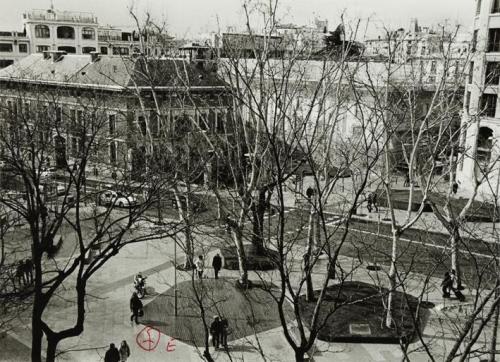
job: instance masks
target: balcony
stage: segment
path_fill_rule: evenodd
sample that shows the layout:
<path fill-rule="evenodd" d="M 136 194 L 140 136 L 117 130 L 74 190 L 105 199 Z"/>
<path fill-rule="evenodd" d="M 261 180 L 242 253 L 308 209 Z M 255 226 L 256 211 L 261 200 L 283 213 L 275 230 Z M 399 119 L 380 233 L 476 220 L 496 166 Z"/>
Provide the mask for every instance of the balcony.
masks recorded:
<path fill-rule="evenodd" d="M 23 14 L 23 18 L 27 20 L 57 21 L 77 23 L 94 24 L 98 24 L 97 18 L 92 13 L 82 12 L 59 11 L 49 10 L 32 10 Z"/>

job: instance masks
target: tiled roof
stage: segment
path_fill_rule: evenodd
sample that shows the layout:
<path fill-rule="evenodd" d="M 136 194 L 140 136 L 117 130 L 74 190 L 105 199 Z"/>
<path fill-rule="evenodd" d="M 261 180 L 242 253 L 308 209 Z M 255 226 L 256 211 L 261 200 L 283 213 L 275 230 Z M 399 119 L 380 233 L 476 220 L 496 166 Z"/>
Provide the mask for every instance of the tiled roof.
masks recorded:
<path fill-rule="evenodd" d="M 0 70 L 0 81 L 10 81 L 44 83 L 57 85 L 63 83 L 68 86 L 93 87 L 113 90 L 122 90 L 136 86 L 141 88 L 153 86 L 157 88 L 166 87 L 222 87 L 226 85 L 215 74 L 185 60 L 164 59 L 146 60 L 142 58 L 135 58 L 115 56 L 103 56 L 93 63 L 90 55 L 64 55 L 60 60 L 55 62 L 51 59 L 44 59 L 43 54 L 35 54 L 24 58 L 8 67 Z"/>

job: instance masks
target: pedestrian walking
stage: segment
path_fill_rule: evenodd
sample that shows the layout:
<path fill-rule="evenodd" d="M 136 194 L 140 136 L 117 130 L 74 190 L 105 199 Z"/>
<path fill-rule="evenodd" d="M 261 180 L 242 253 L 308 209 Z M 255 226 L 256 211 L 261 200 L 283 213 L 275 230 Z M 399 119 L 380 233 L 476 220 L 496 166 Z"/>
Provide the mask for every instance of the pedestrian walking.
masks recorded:
<path fill-rule="evenodd" d="M 211 332 L 213 346 L 217 349 L 219 348 L 221 333 L 221 328 L 222 328 L 219 316 L 214 316 L 214 319 L 210 326 L 210 334 Z"/>
<path fill-rule="evenodd" d="M 120 362 L 124 362 L 127 361 L 127 360 L 130 355 L 130 349 L 126 341 L 124 339 L 121 343 L 119 351 L 120 357 Z"/>
<path fill-rule="evenodd" d="M 458 184 L 457 182 L 454 182 L 452 186 L 452 190 L 453 194 L 457 194 L 459 185 Z"/>
<path fill-rule="evenodd" d="M 375 210 L 375 212 L 377 212 L 379 211 L 378 206 L 378 197 L 376 192 L 372 192 L 371 195 L 372 203 L 373 207 Z"/>
<path fill-rule="evenodd" d="M 105 355 L 104 362 L 120 362 L 120 355 L 118 350 L 115 346 L 113 342 L 112 344 L 111 342 L 110 347 L 106 352 Z"/>
<path fill-rule="evenodd" d="M 443 298 L 449 298 L 450 296 L 450 292 L 453 287 L 453 282 L 451 276 L 449 272 L 445 272 L 443 280 L 441 284 L 442 288 Z"/>
<path fill-rule="evenodd" d="M 137 324 L 139 324 L 138 319 L 139 315 L 140 317 L 142 313 L 143 307 L 142 301 L 138 297 L 136 292 L 134 292 L 130 300 L 130 309 L 132 313 L 132 314 L 130 318 L 131 324 L 133 320 Z"/>
<path fill-rule="evenodd" d="M 204 263 L 203 256 L 201 255 L 199 255 L 198 259 L 195 264 L 199 279 L 202 279 L 203 277 Z"/>
<path fill-rule="evenodd" d="M 214 268 L 215 279 L 218 279 L 218 275 L 220 270 L 222 267 L 222 261 L 221 257 L 218 252 L 213 258 L 212 264 L 213 270 Z"/>
<path fill-rule="evenodd" d="M 220 322 L 221 328 L 221 343 L 226 349 L 227 347 L 227 337 L 229 333 L 229 329 L 228 320 L 224 317 L 223 316 Z"/>
<path fill-rule="evenodd" d="M 32 284 L 33 282 L 33 272 L 34 266 L 32 260 L 29 258 L 25 260 L 24 267 L 24 272 L 26 279 L 27 284 Z"/>
<path fill-rule="evenodd" d="M 370 193 L 366 196 L 367 208 L 369 213 L 371 213 L 372 209 L 372 194 Z"/>
<path fill-rule="evenodd" d="M 410 177 L 408 172 L 405 176 L 404 187 L 408 187 L 410 183 Z"/>
<path fill-rule="evenodd" d="M 20 260 L 17 265 L 16 270 L 15 276 L 17 281 L 18 281 L 20 287 L 25 286 L 26 286 L 27 283 L 25 277 L 26 279 L 25 268 L 25 264 L 23 260 Z"/>

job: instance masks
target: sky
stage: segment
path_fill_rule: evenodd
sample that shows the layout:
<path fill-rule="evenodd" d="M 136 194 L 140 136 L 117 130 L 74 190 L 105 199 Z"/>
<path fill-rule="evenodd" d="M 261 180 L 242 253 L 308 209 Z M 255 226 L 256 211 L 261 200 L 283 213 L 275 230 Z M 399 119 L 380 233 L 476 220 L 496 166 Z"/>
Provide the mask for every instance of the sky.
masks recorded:
<path fill-rule="evenodd" d="M 330 30 L 334 30 L 340 19 L 340 15 L 345 11 L 348 19 L 370 20 L 369 36 L 384 28 L 408 27 L 411 18 L 417 17 L 420 25 L 444 24 L 446 22 L 450 25 L 461 24 L 468 31 L 473 17 L 474 0 L 280 0 L 280 18 L 283 23 L 294 23 L 298 25 L 312 24 L 315 17 L 329 20 Z M 65 10 L 93 12 L 98 18 L 101 25 L 112 25 L 130 28 L 133 24 L 128 12 L 128 7 L 133 6 L 140 15 L 148 11 L 159 21 L 166 21 L 170 33 L 180 38 L 195 37 L 197 34 L 220 30 L 225 31 L 228 26 L 244 29 L 244 20 L 242 6 L 243 0 L 72 0 L 52 0 L 56 9 Z M 0 14 L 0 30 L 22 30 L 22 14 L 27 9 L 45 9 L 50 7 L 51 0 L 0 0 L 2 10 Z M 258 0 L 245 0 L 254 4 Z"/>

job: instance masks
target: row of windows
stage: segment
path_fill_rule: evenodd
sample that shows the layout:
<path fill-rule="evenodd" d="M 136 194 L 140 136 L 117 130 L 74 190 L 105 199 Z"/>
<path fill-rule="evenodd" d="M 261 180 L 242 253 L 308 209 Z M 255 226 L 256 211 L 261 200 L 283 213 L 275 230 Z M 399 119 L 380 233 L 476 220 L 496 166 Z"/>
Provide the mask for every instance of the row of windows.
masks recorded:
<path fill-rule="evenodd" d="M 69 54 L 76 54 L 77 51 L 75 47 L 71 46 L 59 46 L 56 50 L 63 51 L 64 51 Z M 40 45 L 36 47 L 36 52 L 38 53 L 42 53 L 46 51 L 50 51 L 51 47 L 46 45 Z M 87 54 L 96 51 L 96 47 L 82 47 L 82 54 Z"/>
<path fill-rule="evenodd" d="M 12 52 L 14 51 L 14 47 L 12 43 L 0 43 L 0 52 Z M 28 44 L 24 43 L 20 43 L 18 46 L 18 49 L 20 53 L 27 53 L 28 51 Z"/>
<path fill-rule="evenodd" d="M 70 26 L 60 26 L 56 28 L 57 38 L 62 39 L 75 39 L 75 29 Z M 51 34 L 50 29 L 47 25 L 35 25 L 35 37 L 43 39 L 50 38 Z M 95 40 L 95 29 L 86 27 L 82 29 L 82 33 L 81 35 L 83 40 Z"/>

